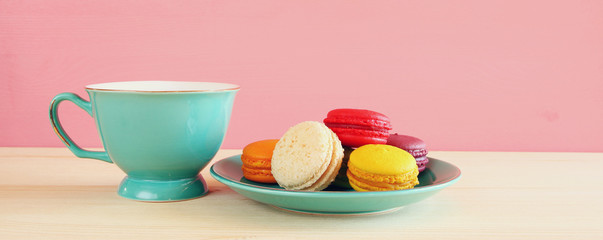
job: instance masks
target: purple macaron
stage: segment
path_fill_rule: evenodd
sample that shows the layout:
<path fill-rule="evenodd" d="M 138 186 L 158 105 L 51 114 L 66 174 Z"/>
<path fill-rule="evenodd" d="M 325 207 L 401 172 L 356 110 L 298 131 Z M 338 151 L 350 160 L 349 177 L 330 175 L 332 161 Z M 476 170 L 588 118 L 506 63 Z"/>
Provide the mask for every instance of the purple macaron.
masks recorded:
<path fill-rule="evenodd" d="M 424 141 L 418 138 L 411 136 L 405 135 L 401 135 L 397 134 L 390 134 L 386 144 L 400 148 L 410 153 L 416 160 L 419 172 L 421 172 L 426 169 L 426 164 L 430 161 L 426 156 L 428 152 L 426 149 L 426 145 Z"/>

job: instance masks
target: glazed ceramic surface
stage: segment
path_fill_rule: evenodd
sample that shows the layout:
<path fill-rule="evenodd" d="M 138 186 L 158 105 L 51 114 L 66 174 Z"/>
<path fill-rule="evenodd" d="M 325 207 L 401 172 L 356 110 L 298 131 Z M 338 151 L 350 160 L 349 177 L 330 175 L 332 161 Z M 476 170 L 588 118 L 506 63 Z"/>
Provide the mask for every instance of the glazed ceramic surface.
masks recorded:
<path fill-rule="evenodd" d="M 219 149 L 228 126 L 235 95 L 238 90 L 237 85 L 218 83 L 146 81 L 148 82 L 124 82 L 88 85 L 86 89 L 90 98 L 89 102 L 72 93 L 63 93 L 56 96 L 51 103 L 50 118 L 56 132 L 70 150 L 78 157 L 98 159 L 114 163 L 128 175 L 120 185 L 118 192 L 122 197 L 145 201 L 173 201 L 193 198 L 201 196 L 207 192 L 207 188 L 202 178 L 198 174 L 209 162 Z M 64 100 L 70 100 L 89 113 L 94 119 L 104 146 L 105 152 L 94 152 L 83 150 L 74 143 L 65 132 L 60 124 L 56 110 L 59 103 Z"/>
<path fill-rule="evenodd" d="M 370 192 L 357 192 L 353 190 L 334 188 L 330 187 L 323 191 L 317 192 L 285 190 L 276 184 L 266 184 L 250 181 L 244 178 L 241 168 L 242 164 L 239 154 L 216 162 L 210 169 L 211 176 L 228 186 L 235 191 L 251 199 L 287 210 L 298 212 L 316 214 L 352 215 L 378 213 L 392 211 L 404 206 L 423 200 L 459 180 L 461 174 L 460 169 L 453 165 L 444 161 L 431 158 L 426 170 L 419 174 L 419 185 L 412 189 L 392 191 Z"/>

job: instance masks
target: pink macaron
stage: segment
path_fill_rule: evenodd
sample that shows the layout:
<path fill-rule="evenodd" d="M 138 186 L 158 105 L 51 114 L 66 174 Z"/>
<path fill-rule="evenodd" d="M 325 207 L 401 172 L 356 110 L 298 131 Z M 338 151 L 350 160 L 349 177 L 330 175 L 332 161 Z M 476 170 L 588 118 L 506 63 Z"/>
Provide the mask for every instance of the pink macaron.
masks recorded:
<path fill-rule="evenodd" d="M 424 141 L 418 138 L 411 136 L 405 135 L 401 135 L 397 134 L 391 134 L 387 140 L 387 144 L 393 146 L 400 148 L 410 153 L 416 160 L 419 172 L 424 171 L 429 160 L 427 156 L 428 151 L 426 149 L 426 145 Z"/>

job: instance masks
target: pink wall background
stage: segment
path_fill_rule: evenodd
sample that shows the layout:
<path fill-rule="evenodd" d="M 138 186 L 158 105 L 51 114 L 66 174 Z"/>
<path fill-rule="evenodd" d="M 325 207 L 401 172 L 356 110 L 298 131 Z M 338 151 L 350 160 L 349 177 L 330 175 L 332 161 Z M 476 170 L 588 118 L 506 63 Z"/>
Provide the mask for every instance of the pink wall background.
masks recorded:
<path fill-rule="evenodd" d="M 85 96 L 84 86 L 91 83 L 131 80 L 170 80 L 231 82 L 241 85 L 223 148 L 241 148 L 250 141 L 280 137 L 288 127 L 305 120 L 322 120 L 330 109 L 341 107 L 366 108 L 384 113 L 392 119 L 394 131 L 424 138 L 431 150 L 552 151 L 603 151 L 603 1 L 306 1 L 257 0 L 253 1 L 74 1 L 0 1 L 0 146 L 63 146 L 52 130 L 48 118 L 48 106 L 52 97 L 61 92 L 74 92 Z M 62 122 L 74 140 L 84 147 L 99 147 L 101 143 L 91 118 L 72 104 L 63 103 L 60 112 Z"/>

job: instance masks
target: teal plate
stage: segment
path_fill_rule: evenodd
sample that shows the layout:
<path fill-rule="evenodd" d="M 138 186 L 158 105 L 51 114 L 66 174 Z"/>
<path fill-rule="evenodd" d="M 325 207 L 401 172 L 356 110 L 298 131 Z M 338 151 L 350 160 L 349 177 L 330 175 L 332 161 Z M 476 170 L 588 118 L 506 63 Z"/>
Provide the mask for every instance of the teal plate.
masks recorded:
<path fill-rule="evenodd" d="M 450 163 L 429 157 L 429 162 L 425 170 L 419 174 L 419 184 L 412 189 L 391 191 L 359 192 L 352 190 L 335 188 L 331 187 L 319 192 L 286 190 L 275 184 L 264 184 L 251 181 L 244 178 L 241 168 L 242 164 L 240 154 L 217 161 L 210 169 L 210 174 L 218 181 L 226 185 L 235 191 L 244 196 L 259 202 L 271 205 L 284 210 L 302 213 L 330 215 L 359 215 L 392 212 L 402 207 L 425 199 L 459 180 L 461 173 L 460 169 Z"/>

